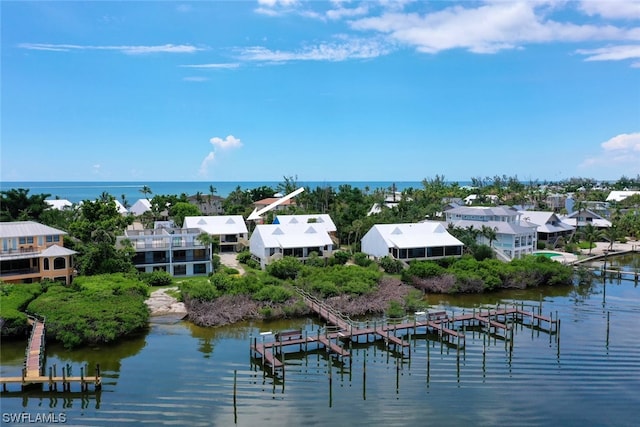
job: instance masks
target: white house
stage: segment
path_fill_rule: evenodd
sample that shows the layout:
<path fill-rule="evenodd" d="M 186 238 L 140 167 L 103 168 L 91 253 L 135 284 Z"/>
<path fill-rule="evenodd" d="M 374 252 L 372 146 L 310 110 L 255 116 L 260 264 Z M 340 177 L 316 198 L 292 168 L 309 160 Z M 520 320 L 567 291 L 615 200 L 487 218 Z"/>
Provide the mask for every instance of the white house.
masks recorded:
<path fill-rule="evenodd" d="M 211 235 L 219 237 L 219 242 L 220 252 L 231 252 L 241 250 L 241 246 L 245 246 L 248 242 L 248 230 L 244 218 L 240 215 L 222 215 L 220 216 L 188 216 L 184 218 L 183 228 L 198 228 Z"/>
<path fill-rule="evenodd" d="M 628 197 L 638 194 L 640 194 L 640 191 L 637 191 L 625 190 L 623 191 L 611 191 L 606 199 L 607 202 L 616 201 L 614 202 L 619 202 L 627 198 Z"/>
<path fill-rule="evenodd" d="M 465 206 L 451 209 L 445 212 L 447 225 L 463 228 L 473 227 L 477 230 L 481 230 L 483 226 L 494 230 L 497 238 L 490 240 L 479 232 L 477 239 L 478 243 L 490 245 L 496 254 L 503 259 L 508 260 L 516 259 L 528 254 L 532 254 L 537 248 L 537 238 L 536 225 L 521 221 L 522 214 L 510 206 L 482 207 Z"/>
<path fill-rule="evenodd" d="M 69 200 L 63 199 L 52 199 L 50 200 L 45 200 L 45 201 L 49 206 L 50 208 L 58 210 L 68 210 L 72 208 L 73 204 Z"/>
<path fill-rule="evenodd" d="M 612 226 L 612 224 L 609 220 L 590 210 L 586 209 L 581 209 L 581 210 L 573 212 L 565 216 L 561 217 L 562 222 L 571 226 L 579 228 L 591 224 L 598 228 L 608 228 Z"/>
<path fill-rule="evenodd" d="M 553 212 L 543 211 L 519 211 L 523 222 L 527 222 L 536 225 L 537 236 L 537 240 L 540 241 L 546 242 L 553 245 L 559 237 L 563 237 L 567 238 L 575 232 L 576 227 L 563 222 L 558 215 Z"/>
<path fill-rule="evenodd" d="M 419 259 L 423 260 L 440 258 L 450 256 L 461 256 L 463 251 L 463 243 L 449 233 L 441 222 L 427 221 L 418 223 L 386 224 L 378 224 L 373 226 L 363 237 L 361 241 L 361 251 L 378 259 L 389 255 L 397 259 L 406 261 Z"/>
<path fill-rule="evenodd" d="M 334 234 L 337 230 L 337 228 L 331 217 L 327 214 L 302 214 L 298 215 L 277 215 L 272 224 L 281 224 L 285 225 L 294 224 L 302 224 L 313 223 L 323 227 L 330 234 Z"/>
<path fill-rule="evenodd" d="M 329 257 L 333 251 L 333 241 L 324 225 L 316 223 L 266 224 L 257 225 L 250 238 L 250 252 L 260 263 L 263 268 L 268 264 L 285 256 L 292 256 L 304 260 L 313 252 L 317 253 L 320 257 Z"/>
<path fill-rule="evenodd" d="M 146 212 L 151 211 L 151 202 L 147 199 L 138 199 L 129 209 L 130 213 L 136 216 L 140 216 Z"/>
<path fill-rule="evenodd" d="M 393 191 L 393 192 L 385 194 L 384 202 L 383 204 L 386 208 L 391 209 L 398 206 L 402 198 L 402 193 L 397 191 Z M 382 207 L 380 203 L 374 203 L 367 214 L 367 216 L 378 214 L 382 211 Z M 411 198 L 407 198 L 404 200 L 411 201 Z"/>

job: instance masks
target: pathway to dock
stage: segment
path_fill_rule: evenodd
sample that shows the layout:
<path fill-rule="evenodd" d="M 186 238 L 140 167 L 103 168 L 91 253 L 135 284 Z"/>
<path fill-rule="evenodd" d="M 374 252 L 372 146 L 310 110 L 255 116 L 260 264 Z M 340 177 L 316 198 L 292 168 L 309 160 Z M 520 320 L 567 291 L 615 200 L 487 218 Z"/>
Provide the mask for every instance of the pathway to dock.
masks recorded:
<path fill-rule="evenodd" d="M 284 363 L 277 356 L 284 357 L 283 347 L 295 345 L 306 352 L 309 344 L 324 347 L 328 353 L 343 358 L 350 357 L 350 353 L 340 344 L 344 341 L 359 341 L 359 337 L 365 336 L 368 343 L 370 335 L 377 339 L 382 339 L 389 348 L 393 345 L 395 350 L 404 354 L 404 348 L 408 349 L 408 356 L 411 356 L 411 336 L 422 330 L 437 334 L 441 340 L 455 340 L 455 344 L 458 349 L 465 346 L 465 328 L 470 327 L 480 328 L 487 333 L 496 334 L 502 330 L 505 342 L 509 341 L 513 342 L 513 327 L 509 322 L 528 320 L 531 326 L 545 322 L 549 325 L 549 332 L 558 334 L 560 321 L 541 314 L 541 305 L 538 313 L 525 310 L 523 305 L 519 307 L 515 305 L 509 307 L 481 310 L 450 316 L 444 311 L 417 312 L 412 320 L 398 323 L 384 322 L 355 322 L 348 317 L 312 295 L 300 289 L 296 289 L 306 305 L 329 325 L 322 332 L 318 330 L 316 334 L 310 334 L 306 331 L 288 331 L 275 334 L 275 341 L 265 342 L 263 334 L 261 343 L 255 336 L 251 345 L 252 354 L 261 359 L 263 365 L 271 368 L 272 374 L 277 370 L 284 370 Z M 409 339 L 403 339 L 407 334 Z"/>
<path fill-rule="evenodd" d="M 96 390 L 101 387 L 101 378 L 99 374 L 99 366 L 96 370 L 95 377 L 88 377 L 88 368 L 82 367 L 80 376 L 69 376 L 70 368 L 62 369 L 62 376 L 57 376 L 57 370 L 53 366 L 49 370 L 49 376 L 45 375 L 44 359 L 45 353 L 45 319 L 38 316 L 29 316 L 28 321 L 32 328 L 26 351 L 24 365 L 21 377 L 0 377 L 0 382 L 3 392 L 7 392 L 7 384 L 21 384 L 22 389 L 28 386 L 36 384 L 49 384 L 49 390 L 57 390 L 57 384 L 62 383 L 63 391 L 70 391 L 70 387 L 72 383 L 80 383 L 82 391 L 87 391 L 89 384 L 93 384 Z"/>

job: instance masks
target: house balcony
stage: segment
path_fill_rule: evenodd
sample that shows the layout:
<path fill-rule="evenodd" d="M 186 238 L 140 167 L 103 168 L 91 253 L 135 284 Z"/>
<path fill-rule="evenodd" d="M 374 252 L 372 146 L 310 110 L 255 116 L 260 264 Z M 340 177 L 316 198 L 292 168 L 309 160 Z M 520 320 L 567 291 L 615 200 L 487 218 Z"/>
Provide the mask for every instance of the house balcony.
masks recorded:
<path fill-rule="evenodd" d="M 40 270 L 37 266 L 33 268 L 28 268 L 12 269 L 6 270 L 3 268 L 0 272 L 0 277 L 19 276 L 40 276 Z"/>

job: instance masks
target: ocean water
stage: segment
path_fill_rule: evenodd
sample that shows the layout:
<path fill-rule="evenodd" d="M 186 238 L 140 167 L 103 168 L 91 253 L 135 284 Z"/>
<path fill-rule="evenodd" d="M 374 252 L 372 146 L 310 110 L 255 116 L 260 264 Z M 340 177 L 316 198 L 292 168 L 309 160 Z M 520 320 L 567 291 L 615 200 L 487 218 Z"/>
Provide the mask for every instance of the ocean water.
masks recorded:
<path fill-rule="evenodd" d="M 152 195 L 179 195 L 183 193 L 190 195 L 194 195 L 199 192 L 205 195 L 210 194 L 209 187 L 213 186 L 216 190 L 216 195 L 225 197 L 239 186 L 242 190 L 246 190 L 263 186 L 269 186 L 277 190 L 279 181 L 222 181 L 216 182 L 194 181 L 142 182 L 131 181 L 113 182 L 90 181 L 84 182 L 37 182 L 0 182 L 0 190 L 4 191 L 21 188 L 28 189 L 30 195 L 37 194 L 49 194 L 49 199 L 65 199 L 75 203 L 85 200 L 95 200 L 104 192 L 111 194 L 117 199 L 121 201 L 123 196 L 131 204 L 145 196 L 140 190 L 145 186 L 151 189 Z M 422 188 L 421 182 L 363 181 L 337 181 L 329 182 L 312 181 L 306 182 L 298 181 L 298 185 L 312 189 L 329 186 L 336 188 L 344 184 L 371 191 L 378 189 L 390 189 L 394 184 L 398 192 L 408 188 Z"/>

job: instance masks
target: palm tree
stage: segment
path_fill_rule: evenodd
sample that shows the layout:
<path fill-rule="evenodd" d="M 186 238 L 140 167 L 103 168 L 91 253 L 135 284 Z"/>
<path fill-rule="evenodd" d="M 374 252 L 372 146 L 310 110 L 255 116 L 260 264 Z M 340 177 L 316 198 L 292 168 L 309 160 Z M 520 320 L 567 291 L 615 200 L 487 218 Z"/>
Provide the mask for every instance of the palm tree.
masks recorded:
<path fill-rule="evenodd" d="M 612 226 L 606 229 L 602 232 L 603 237 L 610 241 L 609 245 L 608 250 L 612 250 L 614 242 L 620 237 L 620 234 L 618 228 L 614 225 L 612 225 Z"/>
<path fill-rule="evenodd" d="M 489 246 L 492 247 L 492 242 L 496 240 L 497 238 L 497 227 L 492 228 L 484 225 L 483 224 L 480 234 L 484 236 L 485 238 L 489 240 Z"/>
<path fill-rule="evenodd" d="M 152 190 L 146 185 L 144 185 L 139 191 L 144 195 L 147 200 L 149 200 L 148 194 L 149 195 L 153 194 Z"/>
<path fill-rule="evenodd" d="M 582 237 L 589 245 L 589 254 L 591 254 L 593 243 L 599 240 L 602 235 L 602 231 L 600 230 L 592 224 L 588 223 L 587 225 L 583 227 L 580 233 Z"/>
<path fill-rule="evenodd" d="M 123 205 L 125 209 L 129 209 L 131 207 L 127 199 L 125 194 L 121 194 L 121 198 L 122 204 Z"/>
<path fill-rule="evenodd" d="M 204 245 L 208 245 L 209 247 L 209 254 L 210 260 L 212 263 L 214 246 L 217 242 L 217 238 L 205 232 L 201 232 L 197 237 L 197 241 L 198 240 Z"/>
<path fill-rule="evenodd" d="M 211 210 L 213 208 L 212 201 L 214 198 L 217 191 L 217 189 L 212 185 L 209 186 L 208 203 Z"/>

